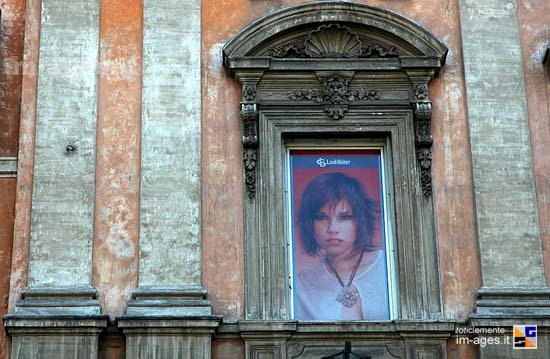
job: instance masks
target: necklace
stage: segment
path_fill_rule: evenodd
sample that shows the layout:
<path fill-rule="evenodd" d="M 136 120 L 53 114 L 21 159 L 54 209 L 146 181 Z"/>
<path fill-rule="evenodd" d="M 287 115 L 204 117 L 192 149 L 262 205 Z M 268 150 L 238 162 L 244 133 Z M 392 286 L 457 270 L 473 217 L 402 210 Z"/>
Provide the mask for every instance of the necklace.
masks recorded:
<path fill-rule="evenodd" d="M 331 270 L 335 275 L 338 281 L 342 288 L 335 299 L 347 308 L 351 308 L 355 304 L 359 298 L 359 294 L 357 289 L 352 283 L 365 252 L 361 252 L 360 256 L 354 266 L 348 282 L 347 284 L 344 284 L 338 273 L 335 269 L 330 262 L 326 256 L 325 261 Z"/>

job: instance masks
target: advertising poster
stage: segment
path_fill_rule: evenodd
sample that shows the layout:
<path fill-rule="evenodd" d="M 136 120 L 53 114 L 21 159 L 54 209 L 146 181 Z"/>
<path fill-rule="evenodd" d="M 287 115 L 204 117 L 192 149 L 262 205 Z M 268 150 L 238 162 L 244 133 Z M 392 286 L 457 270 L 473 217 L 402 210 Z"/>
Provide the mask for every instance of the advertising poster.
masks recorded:
<path fill-rule="evenodd" d="M 301 150 L 290 150 L 291 221 L 292 229 L 294 318 L 300 320 L 390 320 L 388 285 L 388 276 L 383 218 L 382 167 L 381 149 Z"/>

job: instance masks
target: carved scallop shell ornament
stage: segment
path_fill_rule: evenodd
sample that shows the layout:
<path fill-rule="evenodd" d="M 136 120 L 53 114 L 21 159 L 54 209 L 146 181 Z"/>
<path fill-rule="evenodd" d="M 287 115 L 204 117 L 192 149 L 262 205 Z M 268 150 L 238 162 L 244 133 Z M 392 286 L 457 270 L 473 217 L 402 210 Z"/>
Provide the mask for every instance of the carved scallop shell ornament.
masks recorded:
<path fill-rule="evenodd" d="M 305 51 L 308 56 L 318 58 L 338 57 L 351 58 L 359 57 L 361 54 L 361 43 L 357 35 L 345 26 L 337 24 L 332 24 L 328 25 L 322 25 L 316 30 L 311 32 L 305 41 Z"/>

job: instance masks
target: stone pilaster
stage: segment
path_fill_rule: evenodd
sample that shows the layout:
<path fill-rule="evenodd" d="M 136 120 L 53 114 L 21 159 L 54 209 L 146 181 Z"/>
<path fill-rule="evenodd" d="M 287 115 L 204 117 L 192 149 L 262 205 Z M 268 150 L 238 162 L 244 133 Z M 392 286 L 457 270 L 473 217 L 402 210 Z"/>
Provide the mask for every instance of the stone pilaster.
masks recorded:
<path fill-rule="evenodd" d="M 211 306 L 206 291 L 201 287 L 200 198 L 200 146 L 201 130 L 200 0 L 171 0 L 161 1 L 145 0 L 143 31 L 141 191 L 140 260 L 139 285 L 129 303 L 126 315 L 119 319 L 119 324 L 127 338 L 127 358 L 171 357 L 177 353 L 185 353 L 185 358 L 210 358 L 210 338 L 220 319 L 211 315 Z"/>
<path fill-rule="evenodd" d="M 460 11 L 471 144 L 477 220 L 483 286 L 480 291 L 475 313 L 472 318 L 472 323 L 477 326 L 505 326 L 510 330 L 512 324 L 519 324 L 527 320 L 532 324 L 545 325 L 550 313 L 550 298 L 545 282 L 541 240 L 539 231 L 532 156 L 531 151 L 522 58 L 520 44 L 517 5 L 516 0 L 460 0 Z M 480 351 L 481 358 L 512 357 L 511 345 L 488 346 Z"/>
<path fill-rule="evenodd" d="M 200 57 L 200 2 L 196 0 L 174 0 L 160 1 L 146 0 L 144 3 L 142 125 L 140 265 L 139 286 L 164 285 L 201 285 L 200 268 L 200 119 L 201 114 Z"/>
<path fill-rule="evenodd" d="M 460 4 L 471 141 L 479 239 L 482 262 L 482 277 L 484 286 L 529 286 L 536 287 L 545 285 L 541 243 L 537 219 L 537 212 L 525 94 L 525 87 L 520 46 L 516 2 L 511 0 L 502 1 L 492 0 L 483 2 L 462 0 Z"/>
<path fill-rule="evenodd" d="M 35 151 L 28 284 L 16 306 L 14 313 L 5 317 L 5 325 L 13 339 L 12 358 L 53 358 L 67 356 L 82 358 L 96 358 L 99 333 L 107 324 L 107 319 L 102 316 L 95 289 L 91 287 L 96 134 L 97 114 L 97 71 L 99 40 L 99 0 L 42 0 L 40 48 L 38 79 Z"/>
<path fill-rule="evenodd" d="M 516 0 L 490 0 L 486 1 L 460 0 L 460 8 L 466 82 L 468 99 L 468 108 L 479 241 L 482 264 L 483 286 L 544 286 L 545 282 L 540 237 L 538 225 L 532 157 L 530 143 L 522 60 L 521 55 Z"/>

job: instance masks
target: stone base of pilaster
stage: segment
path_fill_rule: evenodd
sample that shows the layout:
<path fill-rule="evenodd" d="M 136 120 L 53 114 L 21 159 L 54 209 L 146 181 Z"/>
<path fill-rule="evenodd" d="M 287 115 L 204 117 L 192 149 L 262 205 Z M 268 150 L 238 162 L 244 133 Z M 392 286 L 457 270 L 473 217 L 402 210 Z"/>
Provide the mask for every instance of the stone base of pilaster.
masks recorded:
<path fill-rule="evenodd" d="M 211 359 L 211 339 L 223 318 L 211 315 L 211 304 L 207 299 L 207 291 L 199 286 L 141 286 L 133 292 L 132 300 L 128 303 L 127 314 L 117 319 L 117 325 L 122 331 L 126 338 L 126 358 L 131 359 L 161 358 L 202 359 Z"/>
<path fill-rule="evenodd" d="M 478 332 L 479 342 L 486 344 L 479 347 L 479 358 L 486 358 L 522 358 L 546 358 L 550 350 L 550 288 L 544 287 L 485 287 L 480 289 L 474 315 L 470 319 L 470 325 L 477 328 Z M 537 348 L 524 348 L 522 343 L 526 338 L 531 344 L 535 344 Z M 517 334 L 526 330 L 532 331 L 527 338 Z M 518 327 L 518 332 L 514 333 L 514 326 Z M 490 333 L 482 333 L 486 330 Z M 535 328 L 535 333 L 531 330 Z"/>
<path fill-rule="evenodd" d="M 12 338 L 11 358 L 48 359 L 64 358 L 93 359 L 97 358 L 99 334 L 108 326 L 108 317 L 101 314 L 100 306 L 97 300 L 95 288 L 87 286 L 67 286 L 65 287 L 29 287 L 22 294 L 22 298 L 16 304 L 15 313 L 4 316 L 4 324 L 8 333 Z"/>
<path fill-rule="evenodd" d="M 178 317 L 125 316 L 118 319 L 118 324 L 126 338 L 126 359 L 166 358 L 197 359 L 211 359 L 211 340 L 221 321 L 221 317 L 214 316 Z"/>

